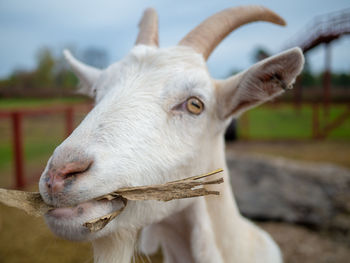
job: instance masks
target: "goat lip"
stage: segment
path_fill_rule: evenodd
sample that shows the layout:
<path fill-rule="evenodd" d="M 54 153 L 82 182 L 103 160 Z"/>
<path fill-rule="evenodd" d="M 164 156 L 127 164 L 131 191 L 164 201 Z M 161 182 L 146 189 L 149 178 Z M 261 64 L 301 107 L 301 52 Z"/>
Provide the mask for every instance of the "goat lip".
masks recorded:
<path fill-rule="evenodd" d="M 78 204 L 74 206 L 66 207 L 56 207 L 48 211 L 48 215 L 52 216 L 58 219 L 63 219 L 63 218 L 67 219 L 75 217 L 82 213 L 85 209 L 89 209 L 87 208 L 92 205 L 93 201 L 86 201 L 88 202 L 83 202 Z"/>
<path fill-rule="evenodd" d="M 118 206 L 118 200 L 112 200 L 103 199 L 99 200 L 92 200 L 80 203 L 74 206 L 68 207 L 60 207 L 54 208 L 48 211 L 47 215 L 55 218 L 59 220 L 62 219 L 66 220 L 73 219 L 79 217 L 84 217 L 92 210 L 104 210 L 109 212 L 107 213 L 110 213 L 119 210 L 121 207 Z"/>

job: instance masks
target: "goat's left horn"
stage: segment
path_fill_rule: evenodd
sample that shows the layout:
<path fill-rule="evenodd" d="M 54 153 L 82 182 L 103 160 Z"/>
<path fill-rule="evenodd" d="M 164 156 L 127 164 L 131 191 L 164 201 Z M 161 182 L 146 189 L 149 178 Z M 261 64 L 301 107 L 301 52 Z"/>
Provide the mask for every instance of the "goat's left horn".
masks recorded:
<path fill-rule="evenodd" d="M 135 45 L 141 44 L 150 46 L 154 46 L 158 47 L 158 16 L 156 10 L 152 8 L 147 8 L 144 12 L 139 24 L 139 32 Z"/>
<path fill-rule="evenodd" d="M 237 28 L 245 24 L 256 21 L 263 21 L 270 22 L 275 24 L 284 25 L 287 23 L 282 18 L 272 11 L 264 7 L 251 5 L 253 6 L 244 6 L 226 9 L 208 18 L 186 35 L 179 43 L 179 45 L 190 46 L 203 55 L 206 61 L 217 45 L 231 32 Z"/>

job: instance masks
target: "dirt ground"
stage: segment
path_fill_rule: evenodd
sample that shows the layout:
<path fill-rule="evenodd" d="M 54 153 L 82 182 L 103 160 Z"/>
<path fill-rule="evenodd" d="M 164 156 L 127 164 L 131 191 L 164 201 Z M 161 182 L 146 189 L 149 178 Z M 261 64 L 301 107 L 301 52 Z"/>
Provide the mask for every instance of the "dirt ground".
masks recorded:
<path fill-rule="evenodd" d="M 345 263 L 349 262 L 350 256 L 350 241 L 349 237 L 338 238 L 328 233 L 320 233 L 301 226 L 292 225 L 285 223 L 278 223 L 268 222 L 266 223 L 257 223 L 264 229 L 271 234 L 271 235 L 281 248 L 286 263 Z"/>
<path fill-rule="evenodd" d="M 264 223 L 257 223 L 263 228 L 272 235 L 281 248 L 286 263 L 297 263 L 301 262 L 306 263 L 310 262 L 325 263 L 345 263 L 350 262 L 350 229 L 347 233 L 323 232 L 309 229 L 303 226 L 293 225 L 287 223 L 275 222 L 266 222 Z M 297 160 L 314 162 L 319 163 L 331 163 L 350 168 L 350 142 L 346 141 L 283 141 L 279 142 L 259 141 L 241 141 L 233 143 L 226 144 L 226 151 L 229 155 L 232 151 L 244 153 L 254 153 Z"/>
<path fill-rule="evenodd" d="M 14 209 L 1 206 L 0 225 L 0 263 L 7 263 L 34 262 L 40 263 L 49 262 L 59 262 L 84 263 L 93 262 L 92 250 L 88 243 L 75 243 L 62 240 L 53 236 L 46 227 L 42 219 L 30 217 L 21 212 Z M 284 223 L 263 222 L 258 224 L 272 235 L 281 248 L 283 252 L 286 263 L 345 263 L 349 262 L 350 254 L 350 241 L 346 241 L 313 231 L 301 226 L 297 226 Z M 160 253 L 150 258 L 151 262 L 158 263 L 162 262 Z M 148 262 L 146 258 L 141 258 L 141 256 L 135 256 L 136 263 Z"/>

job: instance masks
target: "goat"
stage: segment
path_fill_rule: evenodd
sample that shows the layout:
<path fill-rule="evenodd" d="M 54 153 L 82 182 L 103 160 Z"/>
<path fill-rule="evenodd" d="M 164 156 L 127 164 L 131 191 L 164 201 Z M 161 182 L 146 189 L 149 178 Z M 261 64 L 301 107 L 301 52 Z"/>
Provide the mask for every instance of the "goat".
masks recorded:
<path fill-rule="evenodd" d="M 154 253 L 160 246 L 163 251 L 165 262 L 272 262 L 282 262 L 281 254 L 278 247 L 268 234 L 240 215 L 229 182 L 229 177 L 225 158 L 223 134 L 230 121 L 249 109 L 278 96 L 295 81 L 296 76 L 301 72 L 304 61 L 303 54 L 298 47 L 266 59 L 238 74 L 223 80 L 214 80 L 209 75 L 206 62 L 212 51 L 231 31 L 244 24 L 255 21 L 266 21 L 284 26 L 284 20 L 269 9 L 258 6 L 243 6 L 226 9 L 208 18 L 184 37 L 176 47 L 158 48 L 158 18 L 154 9 L 147 9 L 139 25 L 140 29 L 135 46 L 125 58 L 103 70 L 96 69 L 78 61 L 67 50 L 63 53 L 82 84 L 82 91 L 95 99 L 95 106 L 67 139 L 55 149 L 40 179 L 39 190 L 45 202 L 57 208 L 44 215 L 48 226 L 58 236 L 71 240 L 90 240 L 93 246 L 95 262 L 130 262 L 135 246 L 147 254 Z M 224 168 L 225 184 L 215 187 L 222 195 L 176 200 L 164 203 L 155 201 L 129 202 L 124 211 L 103 229 L 91 234 L 82 224 L 87 221 L 119 209 L 122 201 L 86 201 L 123 187 L 163 183 L 220 168 Z"/>

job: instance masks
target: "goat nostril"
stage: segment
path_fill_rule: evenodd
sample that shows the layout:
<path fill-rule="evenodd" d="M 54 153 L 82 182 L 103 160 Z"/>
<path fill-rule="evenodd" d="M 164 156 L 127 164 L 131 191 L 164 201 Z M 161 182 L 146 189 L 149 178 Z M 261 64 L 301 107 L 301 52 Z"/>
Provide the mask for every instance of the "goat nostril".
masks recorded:
<path fill-rule="evenodd" d="M 57 165 L 51 166 L 47 174 L 46 186 L 51 194 L 57 193 L 63 191 L 65 187 L 72 184 L 78 176 L 82 175 L 90 169 L 93 162 L 91 159 L 85 159 L 83 160 L 61 164 L 61 168 Z"/>
<path fill-rule="evenodd" d="M 64 175 L 64 179 L 68 179 L 67 178 L 75 176 L 84 172 L 88 170 L 86 168 L 86 170 L 78 172 L 72 172 L 65 174 Z"/>
<path fill-rule="evenodd" d="M 65 179 L 87 172 L 90 168 L 93 162 L 91 161 L 86 161 L 84 162 L 75 162 L 67 164 L 65 168 L 64 168 L 62 172 L 63 174 L 63 178 Z"/>

